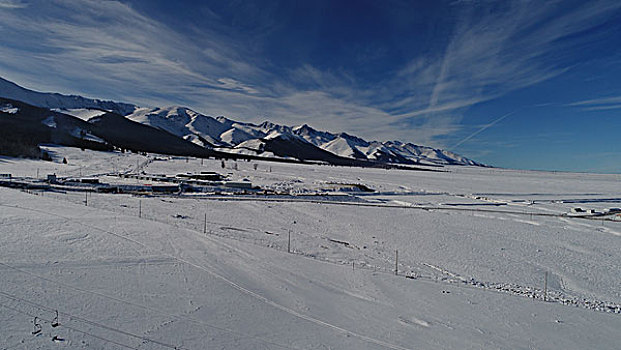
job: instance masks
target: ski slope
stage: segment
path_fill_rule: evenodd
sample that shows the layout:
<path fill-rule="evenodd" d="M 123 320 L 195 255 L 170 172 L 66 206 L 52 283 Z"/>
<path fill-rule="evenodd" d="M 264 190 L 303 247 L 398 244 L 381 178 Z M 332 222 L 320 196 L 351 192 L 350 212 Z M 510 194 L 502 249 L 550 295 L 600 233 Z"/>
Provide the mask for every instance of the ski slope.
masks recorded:
<path fill-rule="evenodd" d="M 553 173 L 450 166 L 444 173 L 253 162 L 225 162 L 224 170 L 220 161 L 99 152 L 48 146 L 57 161 L 48 162 L 1 157 L 0 173 L 32 178 L 52 173 L 62 176 L 89 176 L 112 182 L 113 173 L 139 171 L 149 175 L 209 171 L 224 172 L 234 181 L 248 180 L 255 186 L 279 190 L 280 196 L 233 195 L 224 193 L 151 196 L 73 192 L 34 192 L 0 187 L 0 312 L 4 324 L 0 331 L 0 348 L 14 349 L 360 349 L 617 349 L 621 317 L 621 221 L 616 216 L 572 218 L 571 208 L 581 207 L 601 212 L 621 205 L 620 175 Z M 34 316 L 39 318 L 42 332 L 32 335 Z M 375 192 L 358 191 L 351 184 L 363 184 Z M 57 310 L 60 326 L 50 326 Z M 543 301 L 545 273 L 548 291 Z M 395 271 L 395 249 L 398 253 L 397 276 Z"/>

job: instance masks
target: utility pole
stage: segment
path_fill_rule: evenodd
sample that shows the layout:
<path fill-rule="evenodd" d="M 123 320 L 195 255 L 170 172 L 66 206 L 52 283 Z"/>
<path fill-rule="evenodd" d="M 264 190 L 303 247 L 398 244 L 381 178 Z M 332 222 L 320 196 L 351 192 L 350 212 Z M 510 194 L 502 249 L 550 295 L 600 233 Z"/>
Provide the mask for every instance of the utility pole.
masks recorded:
<path fill-rule="evenodd" d="M 398 275 L 398 250 L 395 250 L 395 275 Z"/>

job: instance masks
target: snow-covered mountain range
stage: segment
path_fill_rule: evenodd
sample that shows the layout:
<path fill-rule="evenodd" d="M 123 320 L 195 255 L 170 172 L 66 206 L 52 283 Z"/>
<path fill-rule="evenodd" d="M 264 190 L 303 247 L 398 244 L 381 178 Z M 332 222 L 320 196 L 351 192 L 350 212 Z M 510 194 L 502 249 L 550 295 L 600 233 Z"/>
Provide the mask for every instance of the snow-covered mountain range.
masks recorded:
<path fill-rule="evenodd" d="M 334 133 L 317 130 L 306 124 L 292 127 L 273 123 L 267 121 L 260 124 L 239 122 L 222 116 L 216 117 L 207 116 L 185 107 L 176 106 L 163 108 L 140 108 L 131 104 L 85 98 L 80 96 L 38 92 L 26 89 L 6 80 L 0 78 L 0 97 L 47 109 L 93 123 L 100 121 L 103 115 L 112 113 L 121 116 L 130 121 L 164 131 L 197 146 L 216 151 L 241 155 L 287 158 L 295 158 L 303 160 L 320 160 L 335 164 L 347 164 L 348 160 L 359 162 L 405 164 L 452 165 L 467 165 L 482 166 L 482 164 L 448 151 L 397 141 L 367 141 L 358 137 L 344 133 Z M 0 116 L 5 112 L 0 110 Z"/>
<path fill-rule="evenodd" d="M 427 163 L 437 164 L 480 165 L 482 164 L 448 151 L 434 148 L 396 141 L 369 141 L 344 133 L 333 133 L 317 130 L 306 124 L 292 127 L 273 123 L 267 121 L 260 124 L 245 123 L 236 121 L 223 117 L 213 117 L 204 115 L 185 107 L 174 106 L 165 108 L 139 108 L 125 117 L 134 121 L 167 131 L 203 147 L 226 148 L 234 152 L 251 152 L 260 153 L 264 151 L 265 141 L 277 138 L 296 139 L 308 143 L 338 156 L 346 158 L 403 164 Z"/>

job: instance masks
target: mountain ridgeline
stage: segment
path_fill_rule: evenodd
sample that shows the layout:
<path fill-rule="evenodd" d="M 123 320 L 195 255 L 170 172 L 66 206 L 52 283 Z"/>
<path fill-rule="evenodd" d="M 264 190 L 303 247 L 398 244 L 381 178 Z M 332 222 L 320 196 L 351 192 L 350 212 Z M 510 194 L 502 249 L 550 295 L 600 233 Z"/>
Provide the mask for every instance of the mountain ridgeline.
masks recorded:
<path fill-rule="evenodd" d="M 432 165 L 462 165 L 483 166 L 482 164 L 448 151 L 396 141 L 368 141 L 349 134 L 318 131 L 306 124 L 293 127 L 266 122 L 259 124 L 239 122 L 223 117 L 213 117 L 201 114 L 186 107 L 142 108 L 129 104 L 51 93 L 44 93 L 32 91 L 0 78 L 0 136 L 5 140 L 0 143 L 0 154 L 17 155 L 15 144 L 21 144 L 30 151 L 20 154 L 31 157 L 36 151 L 32 148 L 41 143 L 54 143 L 91 149 L 108 150 L 115 148 L 137 151 L 189 156 L 251 159 L 264 158 L 280 161 L 318 161 L 338 165 L 367 166 Z"/>

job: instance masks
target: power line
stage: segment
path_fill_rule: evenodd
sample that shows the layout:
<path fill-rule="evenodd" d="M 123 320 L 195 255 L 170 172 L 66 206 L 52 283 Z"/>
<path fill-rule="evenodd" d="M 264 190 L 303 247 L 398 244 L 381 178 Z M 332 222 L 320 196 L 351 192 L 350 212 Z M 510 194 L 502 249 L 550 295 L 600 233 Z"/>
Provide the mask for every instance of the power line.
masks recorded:
<path fill-rule="evenodd" d="M 347 329 L 313 317 L 299 312 L 271 300 L 266 297 L 259 294 L 240 285 L 220 274 L 203 266 L 191 262 L 168 253 L 162 252 L 162 254 L 178 261 L 194 267 L 207 273 L 221 280 L 240 292 L 248 295 L 273 307 L 300 319 L 313 323 L 319 326 L 330 328 L 337 331 L 380 346 L 396 350 L 408 350 L 407 348 L 357 333 Z M 3 206 L 12 207 L 26 210 L 30 210 L 60 217 L 86 227 L 115 236 L 124 240 L 129 241 L 149 249 L 153 249 L 152 247 L 135 239 L 91 225 L 81 222 L 69 217 L 52 213 L 42 210 L 11 205 L 1 204 Z M 291 348 L 273 342 L 272 345 L 276 345 L 280 347 Z"/>
<path fill-rule="evenodd" d="M 98 335 L 93 334 L 89 332 L 80 330 L 74 327 L 69 326 L 62 324 L 63 328 L 66 328 L 76 332 L 84 334 L 91 337 L 123 347 L 129 349 L 139 350 L 138 348 L 127 345 Z M 43 318 L 37 315 L 37 316 L 32 314 L 6 305 L 0 302 L 0 306 L 31 317 L 38 317 L 42 321 L 47 323 L 51 323 L 51 320 Z"/>
<path fill-rule="evenodd" d="M 112 327 L 93 321 L 77 316 L 70 314 L 66 312 L 59 312 L 59 315 L 63 315 L 69 318 L 98 327 L 115 332 L 131 337 L 137 338 L 137 339 L 149 342 L 165 347 L 173 349 L 180 349 L 179 347 L 152 339 L 125 331 Z M 30 304 L 40 309 L 50 311 L 52 312 L 57 310 L 35 302 L 24 299 L 2 291 L 0 291 L 0 294 L 8 298 Z"/>
<path fill-rule="evenodd" d="M 162 315 L 180 320 L 185 320 L 192 323 L 237 335 L 241 339 L 248 338 L 255 339 L 263 343 L 287 349 L 297 349 L 289 346 L 276 343 L 254 336 L 246 334 L 233 330 L 218 326 L 199 320 L 187 317 L 170 314 L 161 311 L 150 307 L 134 303 L 98 292 L 87 290 L 67 284 L 59 282 L 55 280 L 41 276 L 31 272 L 0 262 L 0 266 L 4 266 L 8 268 L 22 273 L 27 274 L 39 279 L 66 287 L 82 293 L 85 293 L 95 295 L 121 303 L 126 304 Z M 7 294 L 2 292 L 0 290 L 0 294 Z M 74 316 L 77 320 L 79 318 Z"/>

